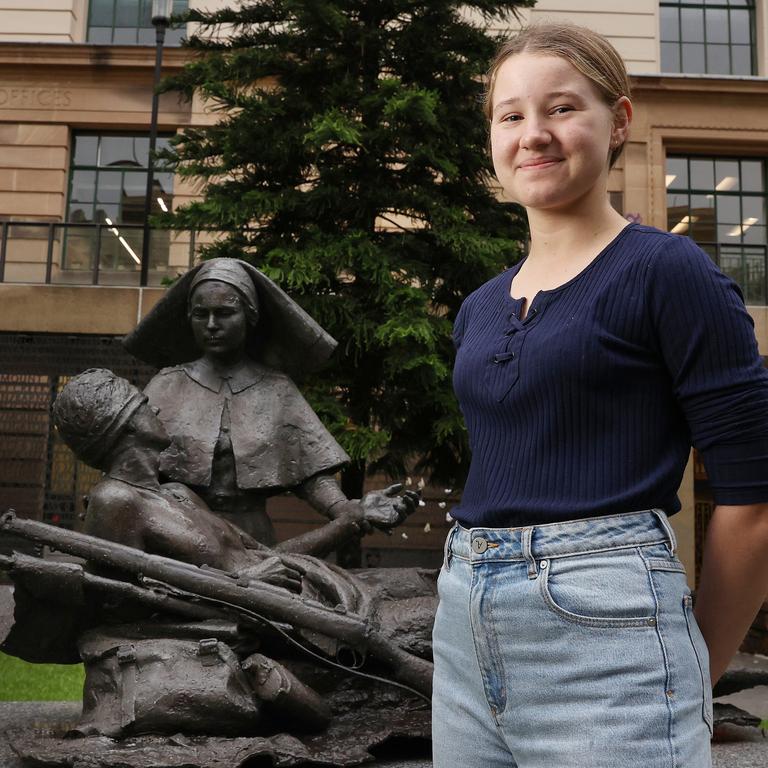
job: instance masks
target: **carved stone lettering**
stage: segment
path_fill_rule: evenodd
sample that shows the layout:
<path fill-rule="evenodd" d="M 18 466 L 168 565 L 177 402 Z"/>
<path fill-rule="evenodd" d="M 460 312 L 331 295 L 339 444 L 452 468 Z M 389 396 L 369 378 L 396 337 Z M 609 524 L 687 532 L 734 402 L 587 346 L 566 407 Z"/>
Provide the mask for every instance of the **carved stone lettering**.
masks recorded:
<path fill-rule="evenodd" d="M 71 106 L 71 91 L 57 88 L 1 87 L 0 92 L 0 108 L 34 108 L 38 107 L 49 108 L 65 108 Z"/>

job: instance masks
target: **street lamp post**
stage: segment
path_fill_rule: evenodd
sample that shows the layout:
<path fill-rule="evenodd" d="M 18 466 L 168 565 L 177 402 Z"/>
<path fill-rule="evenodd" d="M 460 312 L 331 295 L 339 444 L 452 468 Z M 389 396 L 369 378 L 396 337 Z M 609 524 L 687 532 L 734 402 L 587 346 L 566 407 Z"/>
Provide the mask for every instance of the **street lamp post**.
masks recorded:
<path fill-rule="evenodd" d="M 149 220 L 151 209 L 154 181 L 154 155 L 156 147 L 159 95 L 158 90 L 161 74 L 163 48 L 166 30 L 170 21 L 173 0 L 153 0 L 151 21 L 156 31 L 156 53 L 153 85 L 147 177 L 143 223 L 143 235 L 140 277 L 140 285 L 145 287 L 148 283 L 150 244 L 150 231 Z"/>

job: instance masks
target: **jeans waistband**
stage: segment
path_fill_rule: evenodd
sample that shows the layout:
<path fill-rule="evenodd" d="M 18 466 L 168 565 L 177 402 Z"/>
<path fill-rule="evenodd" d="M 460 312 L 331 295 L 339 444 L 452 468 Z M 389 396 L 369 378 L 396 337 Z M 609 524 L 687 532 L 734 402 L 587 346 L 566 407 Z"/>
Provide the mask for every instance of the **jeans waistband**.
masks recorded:
<path fill-rule="evenodd" d="M 662 509 L 649 510 L 517 528 L 464 528 L 457 523 L 449 533 L 446 543 L 446 556 L 472 561 L 504 560 L 508 561 L 555 557 L 664 543 L 673 555 L 676 548 L 675 535 Z"/>

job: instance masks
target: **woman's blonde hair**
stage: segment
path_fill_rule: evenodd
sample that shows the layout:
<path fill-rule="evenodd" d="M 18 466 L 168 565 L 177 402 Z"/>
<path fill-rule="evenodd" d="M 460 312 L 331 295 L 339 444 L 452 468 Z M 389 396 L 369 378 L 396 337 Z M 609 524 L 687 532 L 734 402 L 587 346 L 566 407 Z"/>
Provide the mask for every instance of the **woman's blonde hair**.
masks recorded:
<path fill-rule="evenodd" d="M 490 122 L 492 112 L 492 96 L 499 68 L 510 57 L 523 53 L 556 56 L 564 59 L 593 83 L 608 105 L 612 107 L 621 96 L 630 97 L 630 83 L 623 60 L 617 51 L 605 37 L 587 28 L 568 23 L 556 22 L 541 22 L 524 28 L 513 38 L 503 44 L 498 51 L 487 73 L 487 85 L 483 103 L 483 111 Z M 623 143 L 611 151 L 610 166 L 614 164 L 623 151 Z"/>

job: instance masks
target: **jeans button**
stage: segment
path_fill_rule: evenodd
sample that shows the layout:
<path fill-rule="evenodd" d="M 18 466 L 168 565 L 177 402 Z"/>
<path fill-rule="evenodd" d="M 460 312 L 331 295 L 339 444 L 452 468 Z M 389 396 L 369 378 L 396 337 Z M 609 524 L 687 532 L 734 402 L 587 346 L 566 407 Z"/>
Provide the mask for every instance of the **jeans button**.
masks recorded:
<path fill-rule="evenodd" d="M 480 554 L 484 552 L 488 549 L 488 544 L 487 540 L 481 537 L 477 537 L 472 540 L 472 549 L 476 554 Z"/>

